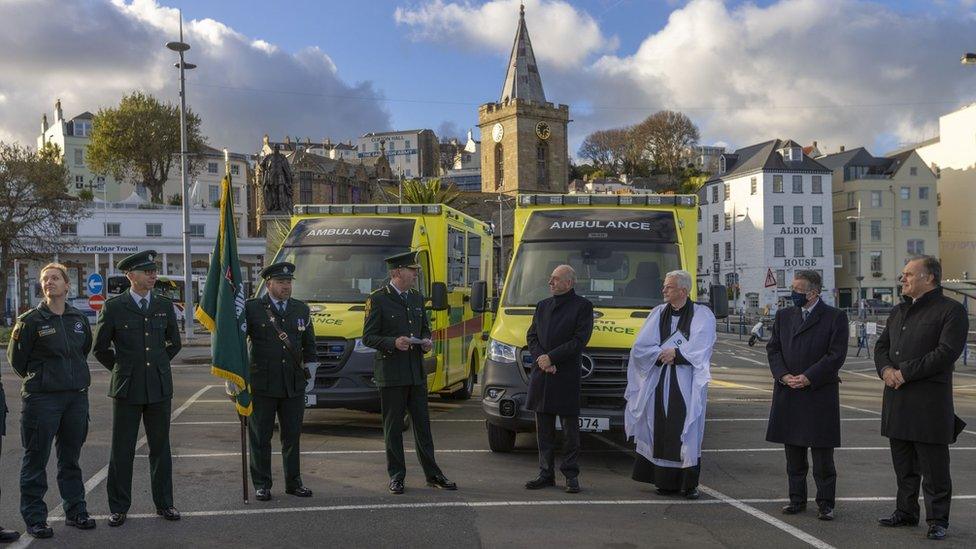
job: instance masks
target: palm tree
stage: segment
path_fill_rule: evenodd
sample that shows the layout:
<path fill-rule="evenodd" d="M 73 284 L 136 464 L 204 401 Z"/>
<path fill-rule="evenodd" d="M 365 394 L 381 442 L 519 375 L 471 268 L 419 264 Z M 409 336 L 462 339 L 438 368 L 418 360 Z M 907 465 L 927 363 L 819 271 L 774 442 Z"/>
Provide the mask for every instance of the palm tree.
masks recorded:
<path fill-rule="evenodd" d="M 442 187 L 440 178 L 432 178 L 427 180 L 413 179 L 404 181 L 402 187 L 402 202 L 409 204 L 442 204 L 449 205 L 456 201 L 460 193 L 452 182 L 445 187 Z M 392 190 L 385 190 L 388 199 L 392 202 L 397 201 L 397 194 Z"/>

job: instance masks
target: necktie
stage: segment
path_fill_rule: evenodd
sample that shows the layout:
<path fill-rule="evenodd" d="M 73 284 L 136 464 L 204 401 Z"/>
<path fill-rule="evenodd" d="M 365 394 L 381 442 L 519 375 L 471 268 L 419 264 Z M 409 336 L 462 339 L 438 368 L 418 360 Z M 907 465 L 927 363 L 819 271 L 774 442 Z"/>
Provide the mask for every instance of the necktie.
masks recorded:
<path fill-rule="evenodd" d="M 807 319 L 809 315 L 809 311 L 807 309 L 803 309 L 802 312 L 802 319 L 804 323 L 806 319 Z"/>
<path fill-rule="evenodd" d="M 282 302 L 278 302 L 278 308 L 279 312 L 283 317 L 285 314 L 285 304 L 282 300 Z"/>
<path fill-rule="evenodd" d="M 148 309 L 148 300 L 145 298 L 141 298 L 140 301 L 140 308 L 143 313 L 146 313 Z"/>

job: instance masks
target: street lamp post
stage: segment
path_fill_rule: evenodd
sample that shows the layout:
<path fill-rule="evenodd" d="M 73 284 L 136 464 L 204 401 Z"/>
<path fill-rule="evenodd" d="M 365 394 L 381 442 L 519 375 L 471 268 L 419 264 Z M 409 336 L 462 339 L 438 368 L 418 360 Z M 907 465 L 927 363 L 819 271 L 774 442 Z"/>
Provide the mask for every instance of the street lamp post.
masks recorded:
<path fill-rule="evenodd" d="M 174 65 L 179 69 L 180 89 L 180 135 L 181 149 L 180 153 L 181 175 L 181 196 L 183 224 L 184 295 L 184 318 L 185 334 L 188 339 L 193 337 L 194 302 L 192 276 L 192 265 L 190 235 L 188 190 L 187 181 L 187 146 L 186 121 L 185 70 L 195 69 L 196 65 L 184 61 L 184 53 L 190 49 L 189 45 L 183 41 L 182 16 L 180 12 L 180 40 L 167 43 L 167 48 L 178 53 L 180 61 Z"/>
<path fill-rule="evenodd" d="M 740 322 L 737 331 L 740 340 L 742 336 L 742 327 L 744 320 L 744 308 L 739 307 L 740 290 L 739 283 L 739 277 L 737 259 L 736 221 L 740 218 L 744 218 L 748 215 L 737 215 L 736 210 L 736 205 L 733 203 L 732 227 L 733 251 L 733 264 L 732 269 L 733 273 L 734 295 L 734 307 L 739 309 L 740 317 Z"/>
<path fill-rule="evenodd" d="M 862 252 L 862 218 L 861 199 L 859 198 L 857 204 L 857 216 L 847 216 L 847 220 L 856 220 L 856 226 L 855 235 L 857 242 L 857 268 L 856 272 L 857 290 L 857 302 L 858 318 L 863 318 L 864 314 L 862 293 L 863 291 L 862 286 L 863 276 L 862 265 L 863 261 Z"/>
<path fill-rule="evenodd" d="M 496 291 L 500 291 L 500 287 L 506 273 L 505 266 L 505 255 L 503 221 L 503 204 L 507 201 L 512 200 L 512 198 L 505 197 L 499 192 L 495 200 L 484 200 L 485 203 L 498 202 L 498 207 L 499 221 L 498 225 L 499 247 L 499 283 L 496 287 Z"/>

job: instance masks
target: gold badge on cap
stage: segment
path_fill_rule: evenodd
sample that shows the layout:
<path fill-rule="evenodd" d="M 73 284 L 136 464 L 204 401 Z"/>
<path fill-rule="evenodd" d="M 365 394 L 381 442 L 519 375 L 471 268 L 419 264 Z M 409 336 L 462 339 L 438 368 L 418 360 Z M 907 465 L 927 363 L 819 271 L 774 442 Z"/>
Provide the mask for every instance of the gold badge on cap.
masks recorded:
<path fill-rule="evenodd" d="M 290 270 L 288 266 L 284 266 L 283 269 L 283 273 L 285 274 L 289 274 Z"/>
<path fill-rule="evenodd" d="M 149 255 L 148 253 L 148 260 L 150 261 L 154 261 L 155 257 L 154 254 L 150 253 Z"/>

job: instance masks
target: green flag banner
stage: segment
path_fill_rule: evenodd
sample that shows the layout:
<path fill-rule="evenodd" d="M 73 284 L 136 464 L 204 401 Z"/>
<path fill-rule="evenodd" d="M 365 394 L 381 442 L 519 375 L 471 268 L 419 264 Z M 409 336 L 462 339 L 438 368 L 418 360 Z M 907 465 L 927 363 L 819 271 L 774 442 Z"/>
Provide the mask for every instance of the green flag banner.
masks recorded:
<path fill-rule="evenodd" d="M 212 333 L 212 374 L 229 381 L 236 387 L 233 395 L 238 413 L 244 416 L 250 416 L 252 409 L 246 341 L 246 321 L 244 311 L 246 297 L 237 248 L 230 174 L 222 179 L 221 190 L 219 231 L 208 272 L 203 294 L 194 316 Z"/>

